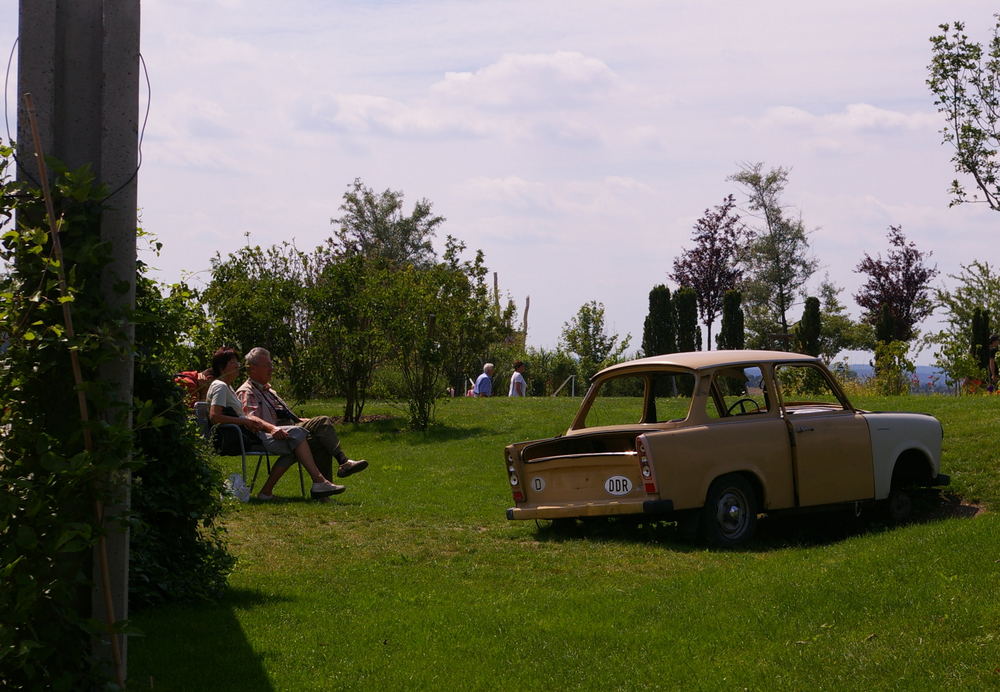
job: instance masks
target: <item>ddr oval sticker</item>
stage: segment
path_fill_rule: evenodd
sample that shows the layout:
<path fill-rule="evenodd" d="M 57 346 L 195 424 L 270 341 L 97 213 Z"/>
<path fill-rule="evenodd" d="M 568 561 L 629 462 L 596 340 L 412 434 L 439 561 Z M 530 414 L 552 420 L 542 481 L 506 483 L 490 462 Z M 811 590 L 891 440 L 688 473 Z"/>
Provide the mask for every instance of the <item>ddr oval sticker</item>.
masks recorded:
<path fill-rule="evenodd" d="M 628 477 L 622 476 L 612 476 L 606 480 L 604 485 L 605 489 L 609 494 L 617 496 L 628 494 L 632 489 L 632 482 Z"/>
<path fill-rule="evenodd" d="M 531 486 L 534 491 L 539 492 L 545 489 L 545 483 L 543 478 L 536 476 L 531 479 Z"/>

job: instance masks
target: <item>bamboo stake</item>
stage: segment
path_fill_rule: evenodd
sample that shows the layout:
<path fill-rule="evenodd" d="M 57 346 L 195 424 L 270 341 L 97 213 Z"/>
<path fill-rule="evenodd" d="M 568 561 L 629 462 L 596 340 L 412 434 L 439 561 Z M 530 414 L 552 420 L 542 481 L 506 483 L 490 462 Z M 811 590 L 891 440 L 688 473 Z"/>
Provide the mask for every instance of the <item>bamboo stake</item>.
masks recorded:
<path fill-rule="evenodd" d="M 59 233 L 61 222 L 57 222 L 37 123 L 37 118 L 31 94 L 26 92 L 23 97 L 34 145 L 40 180 L 57 267 L 57 276 L 61 298 L 70 297 L 66 280 L 63 254 Z M 101 589 L 105 607 L 108 629 L 116 678 L 119 687 L 125 688 L 121 649 L 118 637 L 114 630 L 116 622 L 111 590 L 106 538 L 102 530 L 99 534 L 98 554 Z M 69 352 L 73 377 L 76 386 L 85 450 L 91 454 L 94 450 L 93 440 L 89 426 L 89 411 L 83 387 L 82 372 L 76 347 L 71 346 Z M 75 334 L 69 300 L 64 300 L 61 305 L 67 337 L 71 341 L 75 338 Z M 94 505 L 95 515 L 98 525 L 103 528 L 104 522 L 104 506 L 99 498 L 95 498 Z"/>

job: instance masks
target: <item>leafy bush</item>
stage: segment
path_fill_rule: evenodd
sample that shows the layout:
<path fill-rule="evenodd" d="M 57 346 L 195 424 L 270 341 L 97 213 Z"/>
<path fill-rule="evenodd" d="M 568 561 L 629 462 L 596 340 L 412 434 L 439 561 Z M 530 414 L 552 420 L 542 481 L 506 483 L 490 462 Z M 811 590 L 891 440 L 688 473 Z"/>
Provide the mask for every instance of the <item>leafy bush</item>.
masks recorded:
<path fill-rule="evenodd" d="M 875 381 L 876 391 L 882 395 L 900 395 L 909 393 L 909 374 L 915 370 L 915 366 L 907 357 L 908 347 L 905 341 L 892 341 L 890 342 L 877 342 L 875 348 Z"/>
<path fill-rule="evenodd" d="M 167 601 L 186 601 L 218 598 L 226 585 L 226 579 L 235 561 L 223 543 L 223 529 L 215 522 L 223 509 L 220 498 L 221 474 L 212 464 L 210 453 L 193 424 L 181 391 L 171 380 L 170 373 L 155 365 L 144 365 L 140 360 L 135 370 L 135 396 L 147 410 L 165 408 L 159 411 L 151 411 L 156 423 L 136 430 L 136 455 L 146 462 L 133 474 L 132 509 L 135 521 L 131 538 L 130 607 L 137 608 Z"/>
<path fill-rule="evenodd" d="M 0 258 L 9 269 L 0 292 L 0 331 L 6 344 L 0 357 L 0 576 L 0 689 L 83 689 L 94 686 L 106 676 L 92 657 L 92 636 L 100 625 L 91 619 L 92 551 L 105 527 L 101 509 L 116 502 L 113 479 L 129 471 L 131 433 L 126 420 L 127 407 L 114 403 L 110 384 L 98 374 L 102 364 L 122 358 L 127 347 L 126 315 L 108 305 L 98 285 L 107 272 L 108 246 L 99 239 L 100 205 L 95 201 L 104 195 L 87 168 L 71 172 L 55 164 L 55 210 L 62 223 L 61 236 L 65 254 L 66 290 L 60 290 L 59 263 L 53 255 L 38 192 L 7 181 L 4 175 L 12 149 L 1 148 L 0 157 L 0 215 L 9 219 L 11 200 L 18 199 L 19 228 L 4 231 Z M 84 423 L 71 369 L 71 353 L 75 353 L 84 384 L 80 390 L 94 416 Z M 70 304 L 76 328 L 73 335 L 66 329 L 62 309 Z"/>
<path fill-rule="evenodd" d="M 134 471 L 133 514 L 126 518 L 134 528 L 133 594 L 139 604 L 210 596 L 219 592 L 233 561 L 224 548 L 214 520 L 219 514 L 220 479 L 191 426 L 168 368 L 180 332 L 195 310 L 172 304 L 168 310 L 152 282 L 138 277 L 139 311 L 111 308 L 98 283 L 108 272 L 109 248 L 98 233 L 103 191 L 86 168 L 71 172 L 55 163 L 55 201 L 65 258 L 67 290 L 61 290 L 49 232 L 38 224 L 43 218 L 38 191 L 24 189 L 4 177 L 11 150 L 0 146 L 0 218 L 10 220 L 10 201 L 17 198 L 20 227 L 3 232 L 0 259 L 9 271 L 0 280 L 0 531 L 0 689 L 95 689 L 109 674 L 92 656 L 92 639 L 104 626 L 92 619 L 93 551 L 106 527 L 101 510 L 122 500 L 115 494 L 123 475 Z M 134 430 L 128 423 L 129 405 L 116 399 L 112 384 L 102 374 L 102 365 L 131 357 L 129 336 L 122 327 L 135 321 L 139 365 L 135 370 Z M 69 354 L 76 353 L 83 385 L 75 387 Z M 65 328 L 63 307 L 71 306 L 75 336 Z M 85 423 L 75 391 L 83 393 L 91 415 Z"/>

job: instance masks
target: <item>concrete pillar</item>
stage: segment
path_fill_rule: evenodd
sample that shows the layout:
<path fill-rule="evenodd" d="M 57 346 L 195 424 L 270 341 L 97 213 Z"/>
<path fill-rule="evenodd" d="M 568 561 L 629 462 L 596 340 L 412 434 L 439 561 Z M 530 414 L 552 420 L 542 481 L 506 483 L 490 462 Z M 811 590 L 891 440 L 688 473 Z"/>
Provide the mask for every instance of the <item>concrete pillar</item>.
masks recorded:
<path fill-rule="evenodd" d="M 18 178 L 37 178 L 32 137 L 21 96 L 29 91 L 34 99 L 43 151 L 63 161 L 71 169 L 89 163 L 97 179 L 114 191 L 105 204 L 99 233 L 113 245 L 113 260 L 102 279 L 102 296 L 109 306 L 133 306 L 135 289 L 136 180 L 139 83 L 139 0 L 20 0 L 19 15 L 18 94 Z M 129 539 L 127 529 L 108 521 L 108 554 L 111 570 L 111 585 L 116 620 L 127 618 Z M 132 361 L 126 358 L 105 367 L 100 376 L 116 388 L 115 397 L 119 402 L 131 402 Z M 129 507 L 129 476 L 109 479 L 116 491 L 116 503 L 106 508 L 109 517 Z M 95 553 L 95 590 L 92 598 L 94 618 L 105 620 L 105 608 L 97 572 L 99 560 Z M 110 660 L 109 641 L 95 644 L 97 654 Z M 91 417 L 108 415 L 101 411 L 92 411 Z M 124 659 L 125 641 L 120 642 Z"/>

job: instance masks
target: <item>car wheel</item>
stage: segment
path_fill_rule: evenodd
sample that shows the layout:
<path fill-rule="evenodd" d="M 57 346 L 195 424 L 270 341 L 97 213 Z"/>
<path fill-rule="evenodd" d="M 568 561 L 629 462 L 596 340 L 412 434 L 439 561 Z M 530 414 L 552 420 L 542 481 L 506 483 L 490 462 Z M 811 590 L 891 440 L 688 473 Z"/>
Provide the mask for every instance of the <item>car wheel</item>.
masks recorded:
<path fill-rule="evenodd" d="M 911 517 L 913 508 L 913 502 L 909 492 L 905 490 L 896 488 L 890 491 L 884 506 L 887 519 L 891 522 L 897 524 L 906 522 Z"/>
<path fill-rule="evenodd" d="M 756 493 L 747 479 L 740 474 L 730 474 L 716 479 L 710 487 L 705 504 L 701 512 L 701 536 L 709 545 L 725 548 L 737 547 L 746 544 L 752 538 L 757 520 L 757 500 Z"/>

